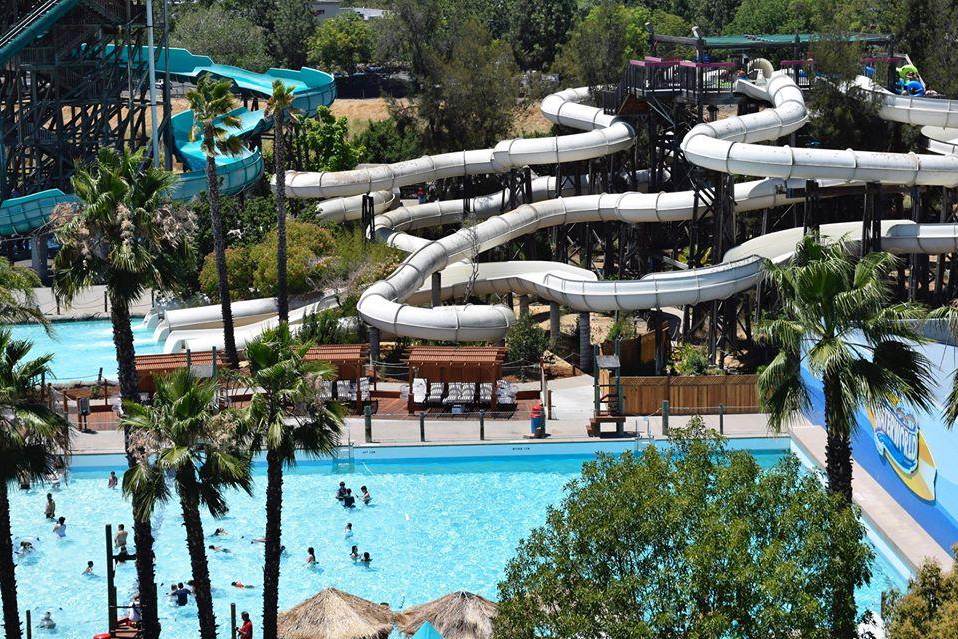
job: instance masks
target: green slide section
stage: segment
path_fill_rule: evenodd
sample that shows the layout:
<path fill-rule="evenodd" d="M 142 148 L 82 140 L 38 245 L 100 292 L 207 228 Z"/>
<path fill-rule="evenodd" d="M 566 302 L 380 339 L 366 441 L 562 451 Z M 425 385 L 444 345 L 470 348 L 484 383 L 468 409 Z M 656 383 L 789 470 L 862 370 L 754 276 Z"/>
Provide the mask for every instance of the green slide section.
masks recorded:
<path fill-rule="evenodd" d="M 47 0 L 41 3 L 7 30 L 0 38 L 0 65 L 4 64 L 38 38 L 45 34 L 51 26 L 78 4 L 78 0 Z"/>
<path fill-rule="evenodd" d="M 217 64 L 206 56 L 195 55 L 185 49 L 171 48 L 168 55 L 159 50 L 155 64 L 158 73 L 164 73 L 168 63 L 171 76 L 182 81 L 195 82 L 206 74 L 230 80 L 237 91 L 266 98 L 272 94 L 272 84 L 277 79 L 292 88 L 295 96 L 294 107 L 303 113 L 312 114 L 321 106 L 329 106 L 336 97 L 335 81 L 331 74 L 309 68 L 295 70 L 274 68 L 262 73 L 255 73 L 239 67 Z M 187 201 L 208 191 L 208 183 L 205 171 L 206 157 L 200 148 L 200 142 L 189 140 L 194 120 L 192 110 L 188 110 L 172 115 L 170 124 L 173 140 L 173 153 L 186 171 L 180 175 L 170 195 L 173 200 Z M 77 201 L 75 197 L 55 188 L 22 197 L 8 199 L 0 205 L 0 236 L 30 232 L 46 223 L 54 207 L 63 202 Z M 260 150 L 246 146 L 235 156 L 219 155 L 215 158 L 221 193 L 228 195 L 237 194 L 259 180 L 264 170 L 263 159 Z M 230 113 L 239 119 L 239 125 L 232 131 L 235 136 L 246 138 L 263 133 L 272 127 L 272 122 L 262 109 L 252 111 L 241 107 Z M 132 50 L 132 61 L 138 64 L 146 64 L 147 48 Z M 120 57 L 125 60 L 131 53 L 123 50 Z M 72 6 L 78 0 L 60 0 Z M 41 29 L 34 37 L 43 34 Z"/>

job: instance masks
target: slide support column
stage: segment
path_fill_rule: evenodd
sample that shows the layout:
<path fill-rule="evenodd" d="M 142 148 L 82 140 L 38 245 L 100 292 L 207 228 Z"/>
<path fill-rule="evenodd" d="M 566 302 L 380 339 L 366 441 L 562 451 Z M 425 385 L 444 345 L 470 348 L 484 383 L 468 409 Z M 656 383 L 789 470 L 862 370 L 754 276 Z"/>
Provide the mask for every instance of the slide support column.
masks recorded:
<path fill-rule="evenodd" d="M 578 317 L 580 362 L 579 368 L 587 373 L 591 373 L 593 356 L 591 341 L 591 324 L 589 312 L 580 312 Z"/>

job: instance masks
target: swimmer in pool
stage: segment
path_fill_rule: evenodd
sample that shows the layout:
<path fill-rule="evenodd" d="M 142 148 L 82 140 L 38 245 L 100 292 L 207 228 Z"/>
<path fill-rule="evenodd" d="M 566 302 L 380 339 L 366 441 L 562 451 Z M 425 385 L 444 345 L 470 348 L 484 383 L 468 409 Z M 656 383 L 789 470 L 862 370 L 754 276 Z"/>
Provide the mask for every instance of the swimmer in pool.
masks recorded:
<path fill-rule="evenodd" d="M 256 586 L 249 584 L 245 584 L 240 581 L 231 581 L 231 586 L 242 589 L 254 589 Z"/>
<path fill-rule="evenodd" d="M 19 544 L 19 549 L 16 553 L 22 557 L 32 553 L 36 549 L 32 542 L 25 540 L 21 540 Z"/>
<path fill-rule="evenodd" d="M 344 537 L 348 539 L 352 537 L 353 535 L 353 527 L 352 523 L 347 523 L 344 530 Z"/>
<path fill-rule="evenodd" d="M 52 617 L 52 612 L 48 610 L 43 616 L 39 622 L 39 627 L 48 630 L 52 630 L 56 628 L 56 623 Z"/>
<path fill-rule="evenodd" d="M 227 554 L 231 552 L 229 549 L 222 546 L 213 545 L 209 545 L 209 549 L 215 552 L 227 553 Z"/>
<path fill-rule="evenodd" d="M 82 573 L 82 575 L 87 576 L 95 576 L 93 571 L 94 565 L 94 561 L 88 561 L 86 567 Z"/>
<path fill-rule="evenodd" d="M 65 517 L 61 517 L 57 520 L 57 524 L 54 526 L 53 531 L 58 537 L 63 538 L 66 536 L 66 532 L 67 528 Z"/>
<path fill-rule="evenodd" d="M 53 498 L 52 493 L 47 493 L 47 499 L 44 511 L 45 517 L 49 520 L 56 520 L 55 510 L 56 512 L 56 504 Z"/>
<path fill-rule="evenodd" d="M 223 528 L 216 528 L 216 529 L 213 534 L 213 536 L 226 536 L 230 534 Z"/>
<path fill-rule="evenodd" d="M 368 506 L 372 499 L 372 498 L 366 486 L 364 485 L 360 487 L 361 494 L 361 498 L 364 504 Z"/>
<path fill-rule="evenodd" d="M 372 560 L 369 552 L 364 552 L 360 561 L 360 563 L 368 567 Z"/>
<path fill-rule="evenodd" d="M 342 502 L 350 490 L 346 488 L 345 483 L 341 481 L 338 488 L 336 492 L 336 499 Z"/>
<path fill-rule="evenodd" d="M 118 482 L 118 478 L 115 471 L 111 471 L 108 480 L 108 488 L 113 489 L 117 488 Z"/>
<path fill-rule="evenodd" d="M 308 547 L 307 552 L 307 556 L 304 564 L 308 567 L 312 567 L 316 565 L 316 561 L 315 552 L 313 547 Z"/>
<path fill-rule="evenodd" d="M 352 494 L 350 489 L 346 489 L 346 493 L 341 502 L 344 508 L 355 508 L 355 498 Z"/>
<path fill-rule="evenodd" d="M 357 546 L 353 545 L 351 549 L 350 557 L 354 562 L 359 560 L 360 557 Z"/>
<path fill-rule="evenodd" d="M 119 524 L 118 529 L 114 537 L 114 547 L 117 548 L 125 547 L 127 545 L 128 533 L 125 529 L 124 524 Z"/>

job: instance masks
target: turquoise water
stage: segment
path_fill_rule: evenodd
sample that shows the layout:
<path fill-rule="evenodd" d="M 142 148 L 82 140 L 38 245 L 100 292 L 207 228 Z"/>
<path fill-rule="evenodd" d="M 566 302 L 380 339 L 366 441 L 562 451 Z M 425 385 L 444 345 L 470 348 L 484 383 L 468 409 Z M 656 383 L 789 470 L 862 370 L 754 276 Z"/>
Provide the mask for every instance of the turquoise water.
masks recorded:
<path fill-rule="evenodd" d="M 101 367 L 106 378 L 117 379 L 117 366 L 110 320 L 95 320 L 93 321 L 55 322 L 52 335 L 48 336 L 41 327 L 31 324 L 21 324 L 10 327 L 14 336 L 19 339 L 28 339 L 34 343 L 32 353 L 36 356 L 48 353 L 55 354 L 51 367 L 56 380 L 64 381 L 96 379 Z M 152 341 L 152 331 L 144 328 L 138 317 L 133 319 L 134 346 L 137 354 L 162 353 L 162 345 Z"/>
<path fill-rule="evenodd" d="M 280 603 L 284 609 L 332 585 L 398 609 L 463 588 L 494 599 L 497 583 L 518 542 L 533 527 L 544 523 L 547 506 L 558 501 L 564 485 L 580 472 L 582 463 L 592 457 L 585 456 L 360 462 L 354 471 L 335 470 L 330 462 L 302 463 L 287 474 L 284 486 L 283 542 L 289 549 L 282 567 Z M 119 492 L 106 488 L 108 469 L 74 471 L 68 484 L 55 493 L 58 514 L 67 517 L 68 537 L 58 540 L 43 515 L 45 489 L 12 492 L 13 532 L 17 537 L 39 537 L 37 553 L 17 563 L 21 610 L 30 607 L 36 620 L 49 608 L 58 622 L 57 636 L 88 639 L 105 628 L 104 524 L 130 523 L 129 509 Z M 261 615 L 262 545 L 249 542 L 264 531 L 264 467 L 257 467 L 255 496 L 231 495 L 231 512 L 223 521 L 204 520 L 208 536 L 218 526 L 229 530 L 230 536 L 207 541 L 229 548 L 231 553 L 212 553 L 210 559 L 216 611 L 220 625 L 228 624 L 229 602 L 251 612 L 257 623 Z M 173 581 L 188 581 L 190 570 L 178 506 L 173 501 L 156 516 L 157 579 L 163 594 Z M 196 636 L 195 605 L 175 608 L 165 598 L 160 606 L 165 636 L 180 638 Z M 882 590 L 903 582 L 885 559 L 878 559 L 872 584 L 858 593 L 861 606 L 877 610 Z M 375 498 L 371 505 L 347 513 L 332 497 L 340 479 L 356 491 L 365 483 Z M 132 562 L 117 568 L 120 604 L 129 602 L 135 570 Z M 348 556 L 353 543 L 374 558 L 369 568 L 354 564 Z M 314 546 L 320 568 L 305 567 L 306 547 Z M 88 560 L 94 560 L 97 577 L 80 576 Z M 764 466 L 776 462 L 778 453 L 757 453 Z M 239 590 L 229 585 L 235 580 L 257 585 L 257 589 Z M 353 523 L 354 537 L 346 540 L 343 532 L 346 522 Z"/>

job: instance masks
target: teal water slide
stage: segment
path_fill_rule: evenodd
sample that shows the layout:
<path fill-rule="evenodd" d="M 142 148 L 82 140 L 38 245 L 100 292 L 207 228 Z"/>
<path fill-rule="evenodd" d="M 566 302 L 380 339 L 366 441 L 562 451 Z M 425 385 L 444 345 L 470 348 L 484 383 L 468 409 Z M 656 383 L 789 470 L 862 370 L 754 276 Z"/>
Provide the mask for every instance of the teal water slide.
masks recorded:
<path fill-rule="evenodd" d="M 167 52 L 158 49 L 155 64 L 158 71 L 165 70 L 168 63 L 171 77 L 184 81 L 195 82 L 206 74 L 230 80 L 237 91 L 267 98 L 271 95 L 273 82 L 278 79 L 294 90 L 294 107 L 303 113 L 312 114 L 321 106 L 329 106 L 336 97 L 335 81 L 331 74 L 309 68 L 294 70 L 274 68 L 260 74 L 234 66 L 218 64 L 206 56 L 195 55 L 185 49 L 172 48 Z M 187 110 L 173 115 L 170 120 L 173 143 L 172 154 L 184 165 L 184 173 L 179 175 L 170 195 L 173 200 L 186 201 L 209 190 L 205 171 L 206 159 L 199 142 L 190 140 L 194 120 L 192 110 Z M 77 201 L 76 197 L 57 189 L 51 189 L 0 202 L 0 236 L 27 233 L 45 224 L 57 204 Z M 245 145 L 236 156 L 218 155 L 216 161 L 221 193 L 228 195 L 239 193 L 257 181 L 263 173 L 263 159 L 259 150 Z M 232 132 L 243 140 L 262 133 L 272 128 L 272 119 L 265 117 L 265 110 L 250 110 L 241 106 L 230 113 L 239 119 L 239 125 Z M 41 16 L 44 27 L 32 30 L 34 38 L 39 37 L 74 4 L 77 0 L 50 0 L 47 4 L 71 6 L 58 12 L 55 19 L 47 18 L 48 13 Z M 148 49 L 143 47 L 124 54 L 131 55 L 136 62 L 145 63 Z M 22 38 L 14 41 L 21 51 L 28 43 Z M 16 54 L 6 55 L 6 48 L 0 47 L 0 60 Z"/>

